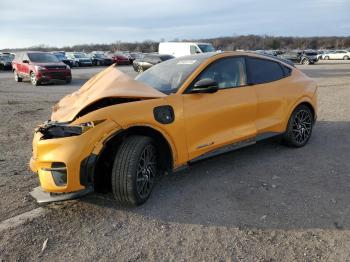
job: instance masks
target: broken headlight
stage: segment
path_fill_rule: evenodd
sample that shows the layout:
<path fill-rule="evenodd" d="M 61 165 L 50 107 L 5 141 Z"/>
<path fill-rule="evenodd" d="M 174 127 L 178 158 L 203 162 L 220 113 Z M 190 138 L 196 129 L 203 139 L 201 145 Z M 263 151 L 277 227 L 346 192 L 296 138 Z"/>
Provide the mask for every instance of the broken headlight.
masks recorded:
<path fill-rule="evenodd" d="M 54 122 L 50 121 L 46 122 L 42 125 L 38 126 L 35 131 L 35 132 L 39 132 L 43 135 L 41 139 L 63 138 L 64 137 L 77 136 L 82 134 L 91 129 L 97 125 L 103 122 L 105 120 L 97 120 L 99 121 L 94 121 L 73 125 L 69 125 L 69 122 Z"/>

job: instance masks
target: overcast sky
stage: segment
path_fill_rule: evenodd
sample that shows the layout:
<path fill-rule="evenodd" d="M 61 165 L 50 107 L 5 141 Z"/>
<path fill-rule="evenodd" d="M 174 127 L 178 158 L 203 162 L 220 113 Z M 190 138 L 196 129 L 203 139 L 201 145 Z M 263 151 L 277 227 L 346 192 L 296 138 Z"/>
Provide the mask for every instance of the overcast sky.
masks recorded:
<path fill-rule="evenodd" d="M 12 48 L 25 47 L 42 44 L 59 47 L 69 45 L 88 43 L 109 43 L 118 41 L 168 40 L 190 38 L 202 38 L 248 34 L 260 34 L 288 36 L 350 36 L 350 0 L 215 0 L 97 0 L 0 0 L 0 48 Z"/>

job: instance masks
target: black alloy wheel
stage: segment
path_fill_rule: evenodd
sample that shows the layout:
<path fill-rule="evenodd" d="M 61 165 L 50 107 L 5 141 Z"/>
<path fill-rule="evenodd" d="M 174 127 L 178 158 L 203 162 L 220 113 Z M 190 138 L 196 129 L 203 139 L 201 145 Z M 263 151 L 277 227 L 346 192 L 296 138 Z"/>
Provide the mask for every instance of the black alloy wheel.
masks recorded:
<path fill-rule="evenodd" d="M 302 147 L 307 143 L 311 136 L 314 122 L 313 115 L 311 111 L 308 107 L 304 105 L 300 105 L 295 109 L 290 118 L 288 123 L 287 130 L 284 136 L 284 140 L 289 146 L 298 147 Z"/>

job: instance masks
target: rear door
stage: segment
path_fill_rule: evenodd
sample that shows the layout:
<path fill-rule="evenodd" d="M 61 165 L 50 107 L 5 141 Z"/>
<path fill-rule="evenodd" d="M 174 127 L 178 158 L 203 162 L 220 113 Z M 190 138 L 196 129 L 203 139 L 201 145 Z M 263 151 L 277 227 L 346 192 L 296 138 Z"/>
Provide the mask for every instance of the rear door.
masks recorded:
<path fill-rule="evenodd" d="M 341 51 L 340 50 L 336 50 L 332 55 L 332 58 L 335 59 L 342 59 L 343 55 Z"/>
<path fill-rule="evenodd" d="M 184 99 L 184 112 L 188 150 L 190 159 L 196 158 L 210 151 L 244 140 L 248 140 L 255 137 L 256 133 L 255 121 L 257 100 L 255 94 L 254 87 L 246 85 L 246 76 L 245 61 L 244 57 L 230 57 L 228 58 L 222 58 L 210 64 L 196 79 L 189 88 L 189 91 L 196 81 L 206 78 L 210 78 L 216 81 L 219 85 L 219 90 L 214 93 L 187 93 L 183 95 Z"/>
<path fill-rule="evenodd" d="M 277 62 L 267 59 L 252 57 L 247 57 L 247 64 L 248 82 L 254 86 L 257 98 L 257 105 L 256 126 L 258 134 L 274 132 L 279 132 L 284 122 L 285 110 L 285 100 L 283 87 L 287 84 L 287 78 L 290 74 L 292 70 L 285 66 L 284 66 Z"/>

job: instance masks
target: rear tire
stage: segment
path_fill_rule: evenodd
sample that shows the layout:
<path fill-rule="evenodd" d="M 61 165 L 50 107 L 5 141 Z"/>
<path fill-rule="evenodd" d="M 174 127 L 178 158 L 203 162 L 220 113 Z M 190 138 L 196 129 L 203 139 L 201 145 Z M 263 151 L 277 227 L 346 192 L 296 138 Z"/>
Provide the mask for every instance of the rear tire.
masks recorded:
<path fill-rule="evenodd" d="M 313 115 L 311 111 L 307 106 L 303 105 L 299 105 L 293 112 L 288 122 L 287 129 L 283 137 L 285 144 L 291 147 L 302 147 L 306 145 L 311 136 L 314 122 Z"/>
<path fill-rule="evenodd" d="M 325 56 L 324 60 L 325 58 L 325 60 L 329 60 L 329 56 Z"/>
<path fill-rule="evenodd" d="M 22 82 L 23 78 L 21 78 L 18 74 L 16 70 L 12 71 L 14 72 L 14 78 L 16 82 Z"/>
<path fill-rule="evenodd" d="M 116 200 L 122 204 L 135 205 L 140 205 L 146 202 L 150 195 L 158 172 L 156 148 L 151 138 L 144 136 L 130 136 L 121 144 L 117 151 L 113 165 L 112 172 L 112 190 Z"/>

